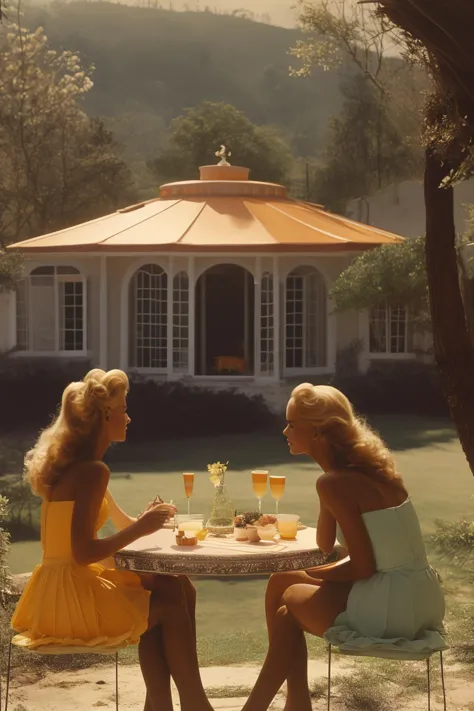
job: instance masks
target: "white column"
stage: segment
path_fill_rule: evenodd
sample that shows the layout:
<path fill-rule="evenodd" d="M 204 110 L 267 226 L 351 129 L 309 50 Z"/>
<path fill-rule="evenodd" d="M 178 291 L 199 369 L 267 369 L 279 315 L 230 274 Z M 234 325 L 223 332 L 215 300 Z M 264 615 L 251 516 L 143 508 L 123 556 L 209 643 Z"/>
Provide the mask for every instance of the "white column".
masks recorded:
<path fill-rule="evenodd" d="M 201 367 L 205 372 L 206 368 L 206 359 L 207 355 L 206 340 L 206 285 L 207 275 L 205 272 L 201 277 L 201 285 L 200 314 L 201 331 L 200 338 L 200 349 Z"/>
<path fill-rule="evenodd" d="M 107 259 L 105 255 L 101 255 L 100 260 L 100 288 L 99 311 L 100 332 L 99 337 L 99 365 L 103 370 L 107 370 L 108 356 L 108 321 L 107 316 L 108 302 Z M 123 328 L 124 325 L 121 319 L 121 327 Z M 84 319 L 85 324 L 88 319 Z"/>
<path fill-rule="evenodd" d="M 274 320 L 274 378 L 279 381 L 280 377 L 280 345 L 283 339 L 281 338 L 280 329 L 280 313 L 281 309 L 280 302 L 280 282 L 279 261 L 279 257 L 275 255 L 273 258 L 273 298 Z"/>
<path fill-rule="evenodd" d="M 16 291 L 11 291 L 7 293 L 8 301 L 8 312 L 7 316 L 8 322 L 7 350 L 11 350 L 16 346 L 17 340 L 17 320 L 16 311 L 17 299 L 17 295 Z"/>
<path fill-rule="evenodd" d="M 244 283 L 244 302 L 243 306 L 244 314 L 244 359 L 248 365 L 249 359 L 249 274 L 245 269 L 243 275 Z"/>
<path fill-rule="evenodd" d="M 173 372 L 173 296 L 174 274 L 174 259 L 172 255 L 170 255 L 168 261 L 167 292 L 167 374 L 168 378 L 172 376 Z"/>
<path fill-rule="evenodd" d="M 254 293 L 254 376 L 257 380 L 261 375 L 261 294 L 262 272 L 260 257 L 256 257 L 255 264 Z"/>
<path fill-rule="evenodd" d="M 192 378 L 195 374 L 195 325 L 196 315 L 195 294 L 196 290 L 195 275 L 195 258 L 191 254 L 188 259 L 188 344 L 188 375 Z"/>

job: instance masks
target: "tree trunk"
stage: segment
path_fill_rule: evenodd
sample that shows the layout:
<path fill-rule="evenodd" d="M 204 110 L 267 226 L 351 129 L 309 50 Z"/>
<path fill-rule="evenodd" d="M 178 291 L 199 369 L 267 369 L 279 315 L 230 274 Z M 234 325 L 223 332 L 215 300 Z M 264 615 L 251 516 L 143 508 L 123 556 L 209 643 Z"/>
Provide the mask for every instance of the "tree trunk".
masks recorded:
<path fill-rule="evenodd" d="M 426 237 L 426 258 L 435 355 L 443 390 L 447 400 L 451 417 L 457 429 L 459 438 L 471 470 L 474 475 L 474 353 L 468 331 L 459 281 L 455 237 L 453 189 L 439 188 L 441 181 L 449 174 L 450 166 L 442 163 L 437 155 L 428 148 L 426 155 L 425 172 Z"/>

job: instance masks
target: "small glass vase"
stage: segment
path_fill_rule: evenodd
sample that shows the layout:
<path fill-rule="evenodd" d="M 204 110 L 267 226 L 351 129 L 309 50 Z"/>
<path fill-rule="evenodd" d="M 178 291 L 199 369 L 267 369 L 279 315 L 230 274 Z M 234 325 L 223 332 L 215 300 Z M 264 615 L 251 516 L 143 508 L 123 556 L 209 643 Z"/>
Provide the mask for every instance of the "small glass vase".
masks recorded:
<path fill-rule="evenodd" d="M 211 506 L 210 516 L 206 526 L 210 532 L 216 535 L 226 535 L 233 532 L 234 528 L 234 515 L 235 511 L 233 503 L 227 494 L 225 483 L 222 481 L 216 488 L 213 500 Z"/>

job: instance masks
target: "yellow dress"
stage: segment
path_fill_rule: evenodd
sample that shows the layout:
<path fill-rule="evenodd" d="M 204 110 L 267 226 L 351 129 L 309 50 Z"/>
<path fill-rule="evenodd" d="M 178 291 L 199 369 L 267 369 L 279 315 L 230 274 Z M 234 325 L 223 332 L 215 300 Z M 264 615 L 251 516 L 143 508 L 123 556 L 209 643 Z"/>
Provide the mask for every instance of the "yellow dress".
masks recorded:
<path fill-rule="evenodd" d="M 139 577 L 131 572 L 105 568 L 102 564 L 79 565 L 73 560 L 71 544 L 71 529 L 74 501 L 43 501 L 41 523 L 41 539 L 43 551 L 43 561 L 35 569 L 16 607 L 11 624 L 13 629 L 18 632 L 13 641 L 16 645 L 33 649 L 42 645 L 85 646 L 115 647 L 136 644 L 147 627 L 150 593 L 142 587 Z M 103 499 L 96 525 L 96 533 L 108 519 L 108 503 Z"/>

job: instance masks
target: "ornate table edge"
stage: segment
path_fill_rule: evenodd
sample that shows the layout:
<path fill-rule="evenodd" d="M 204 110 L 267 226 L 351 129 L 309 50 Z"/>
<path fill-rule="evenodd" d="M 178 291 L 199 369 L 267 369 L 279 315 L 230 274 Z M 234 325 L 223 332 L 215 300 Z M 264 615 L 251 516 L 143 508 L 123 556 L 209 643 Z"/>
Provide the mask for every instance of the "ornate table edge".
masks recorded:
<path fill-rule="evenodd" d="M 273 573 L 305 570 L 322 565 L 330 561 L 328 556 L 318 549 L 293 554 L 290 556 L 286 553 L 276 553 L 263 557 L 239 555 L 238 557 L 221 557 L 211 561 L 208 556 L 198 555 L 169 555 L 159 556 L 150 552 L 128 551 L 119 551 L 115 556 L 115 561 L 117 568 L 136 572 L 145 572 L 165 574 L 179 574 L 214 577 L 248 575 L 269 575 Z"/>

